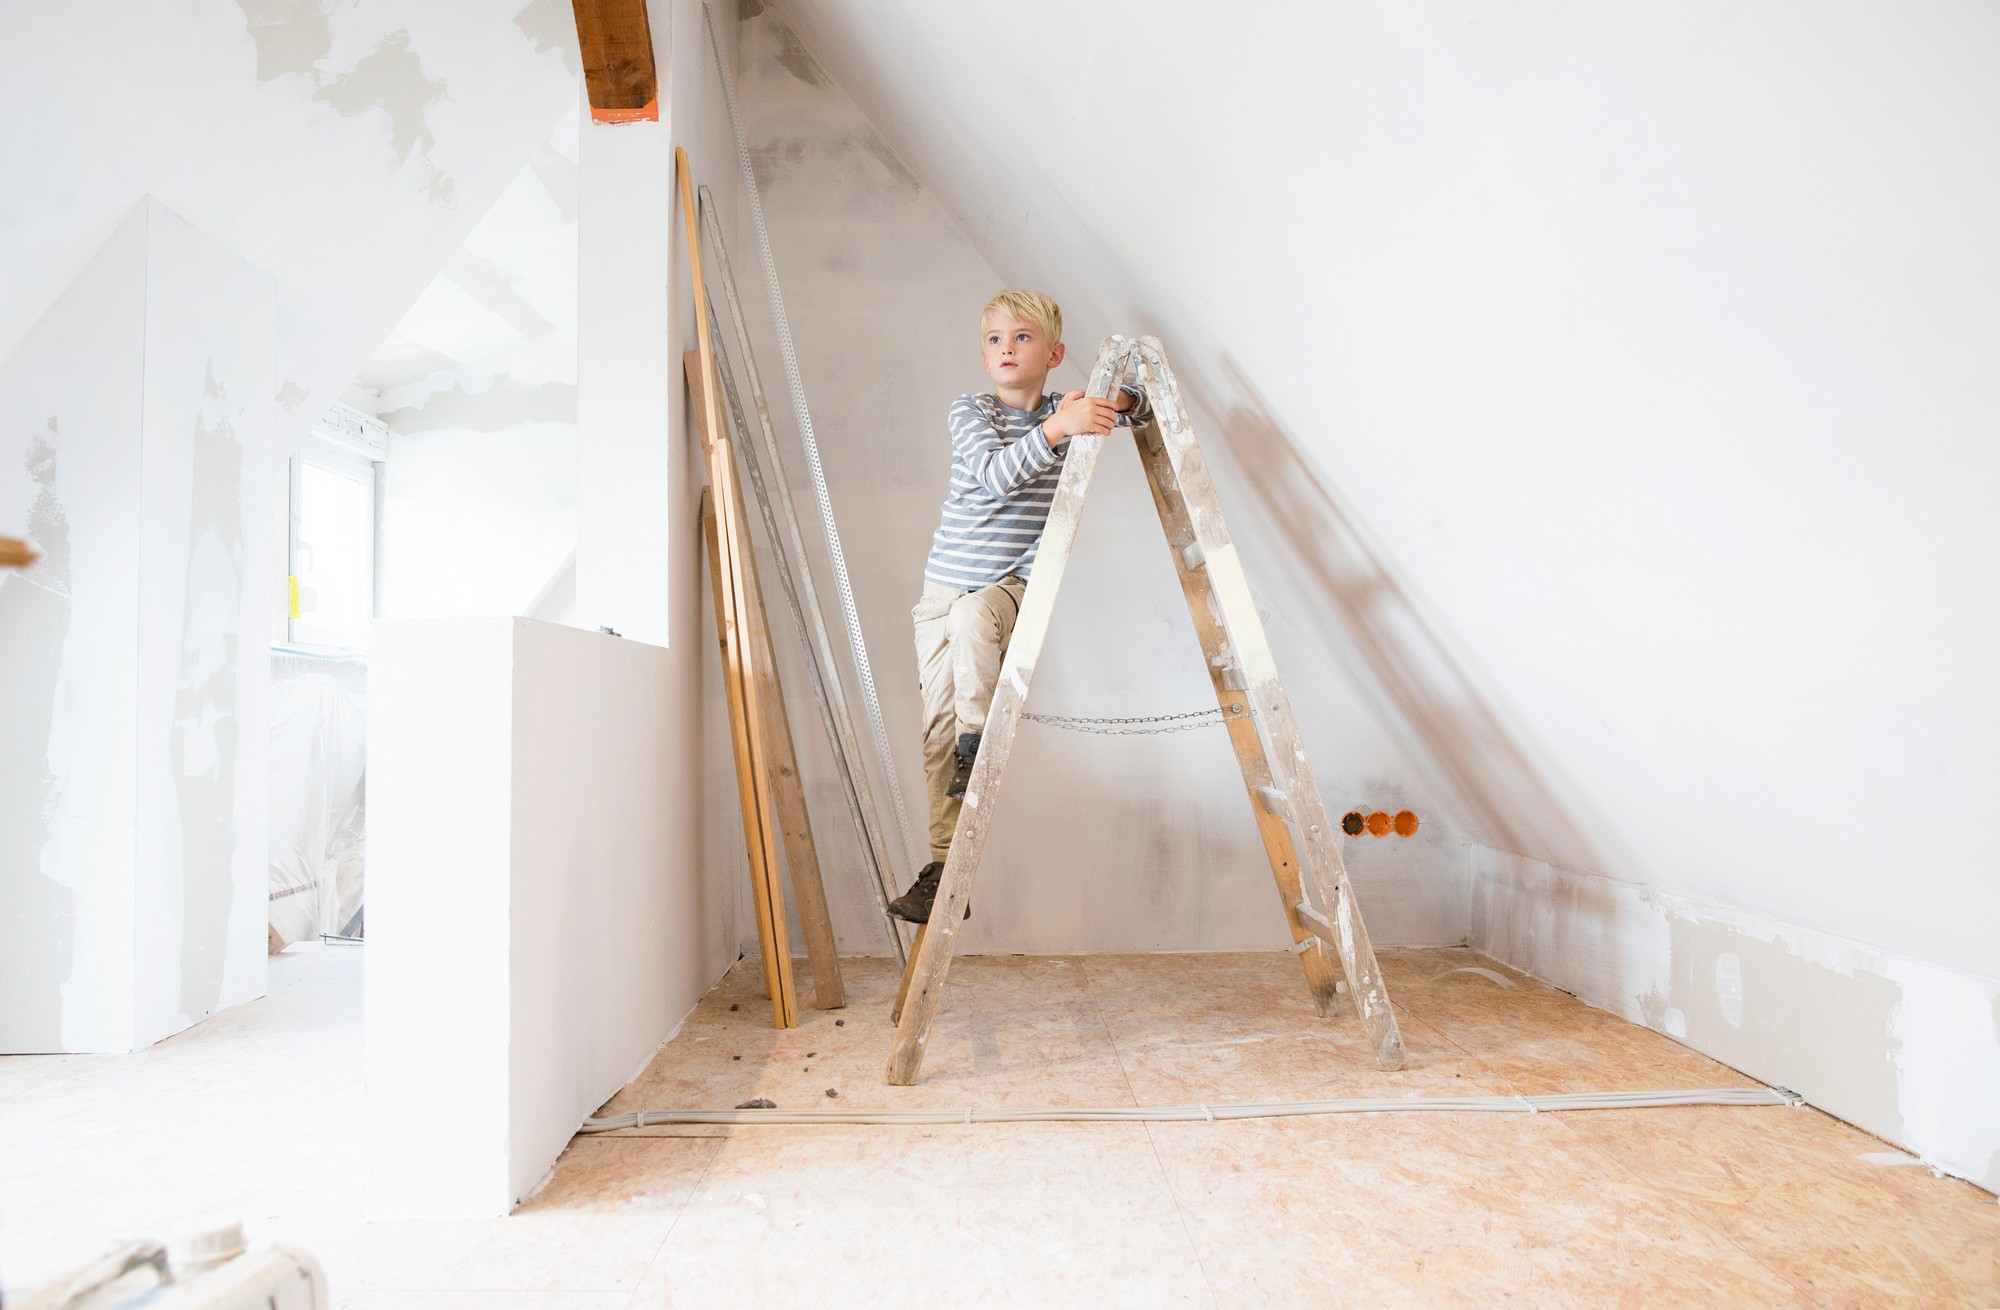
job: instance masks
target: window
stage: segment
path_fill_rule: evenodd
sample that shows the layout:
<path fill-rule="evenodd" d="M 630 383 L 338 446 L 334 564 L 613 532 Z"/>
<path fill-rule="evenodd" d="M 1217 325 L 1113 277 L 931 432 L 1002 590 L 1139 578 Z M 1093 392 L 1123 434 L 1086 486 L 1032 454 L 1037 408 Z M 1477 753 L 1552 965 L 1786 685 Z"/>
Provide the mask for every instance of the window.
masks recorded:
<path fill-rule="evenodd" d="M 308 438 L 292 462 L 289 571 L 291 592 L 287 641 L 297 646 L 327 650 L 358 651 L 366 648 L 368 627 L 375 614 L 376 464 Z"/>

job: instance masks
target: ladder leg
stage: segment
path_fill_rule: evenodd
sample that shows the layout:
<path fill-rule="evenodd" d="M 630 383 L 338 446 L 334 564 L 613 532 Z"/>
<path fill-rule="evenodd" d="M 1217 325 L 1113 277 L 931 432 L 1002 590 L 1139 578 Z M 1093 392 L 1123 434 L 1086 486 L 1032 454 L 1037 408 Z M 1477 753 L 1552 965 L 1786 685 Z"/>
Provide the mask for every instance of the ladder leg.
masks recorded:
<path fill-rule="evenodd" d="M 744 551 L 748 636 L 751 670 L 758 686 L 766 740 L 770 747 L 767 757 L 769 789 L 812 973 L 814 1006 L 821 1009 L 838 1009 L 845 1004 L 844 983 L 789 722 L 754 554 Z M 744 522 L 741 486 L 737 486 L 738 523 Z"/>
<path fill-rule="evenodd" d="M 891 1014 L 891 1023 L 897 1025 L 900 1021 L 911 984 L 916 972 L 918 954 L 921 950 L 926 936 L 927 925 L 917 925 L 908 958 L 901 975 L 901 980 Z"/>
<path fill-rule="evenodd" d="M 1214 486 L 1162 346 L 1148 336 L 1136 344 L 1134 354 L 1152 400 L 1166 474 L 1193 530 L 1193 558 L 1184 560 L 1204 573 L 1214 616 L 1227 640 L 1225 684 L 1240 689 L 1248 701 L 1270 785 L 1253 788 L 1259 804 L 1290 826 L 1297 841 L 1300 879 L 1313 898 L 1308 904 L 1331 929 L 1344 977 L 1381 1069 L 1400 1069 L 1405 1057 L 1401 1035 L 1371 943 L 1355 902 L 1323 799 L 1320 795 L 1236 548 L 1228 532 Z M 1300 930 L 1296 907 L 1292 916 L 1294 933 Z"/>
<path fill-rule="evenodd" d="M 1297 856 L 1288 825 L 1258 802 L 1260 788 L 1269 788 L 1272 782 L 1246 694 L 1227 685 L 1232 681 L 1227 639 L 1219 620 L 1205 570 L 1188 564 L 1194 533 L 1157 428 L 1148 427 L 1138 438 L 1139 453 L 1201 646 L 1273 875 L 1282 908 L 1295 945 L 1315 936 L 1300 920 L 1294 907 L 1304 898 Z M 1317 940 L 1299 954 L 1316 1013 L 1325 1018 L 1337 1009 L 1338 970 L 1326 943 Z"/>
<path fill-rule="evenodd" d="M 911 953 L 909 993 L 897 1026 L 886 1078 L 893 1085 L 912 1085 L 919 1075 L 932 1024 L 941 1004 L 943 985 L 989 831 L 1000 784 L 1052 614 L 1091 479 L 1104 438 L 1085 433 L 1071 438 L 1029 583 L 1001 671 L 922 946 Z M 1121 338 L 1111 338 L 1101 349 L 1087 389 L 1092 396 L 1107 397 L 1126 365 L 1127 349 Z"/>

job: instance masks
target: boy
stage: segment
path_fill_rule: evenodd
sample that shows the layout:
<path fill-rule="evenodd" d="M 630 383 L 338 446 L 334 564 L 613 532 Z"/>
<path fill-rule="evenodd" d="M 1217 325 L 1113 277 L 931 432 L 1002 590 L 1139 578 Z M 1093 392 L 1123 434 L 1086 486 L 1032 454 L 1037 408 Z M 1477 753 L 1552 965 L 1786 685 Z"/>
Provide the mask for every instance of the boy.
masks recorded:
<path fill-rule="evenodd" d="M 1003 291 L 982 312 L 982 365 L 994 384 L 993 393 L 960 396 L 949 409 L 948 425 L 953 452 L 950 486 L 925 569 L 925 589 L 912 611 L 924 706 L 924 761 L 928 784 L 930 860 L 911 888 L 889 904 L 892 912 L 909 922 L 928 922 L 991 700 L 1062 468 L 1069 438 L 1084 433 L 1108 434 L 1118 422 L 1144 423 L 1149 413 L 1142 390 L 1127 386 L 1110 398 L 1094 399 L 1079 391 L 1044 394 L 1048 373 L 1065 359 L 1059 306 L 1041 292 Z"/>

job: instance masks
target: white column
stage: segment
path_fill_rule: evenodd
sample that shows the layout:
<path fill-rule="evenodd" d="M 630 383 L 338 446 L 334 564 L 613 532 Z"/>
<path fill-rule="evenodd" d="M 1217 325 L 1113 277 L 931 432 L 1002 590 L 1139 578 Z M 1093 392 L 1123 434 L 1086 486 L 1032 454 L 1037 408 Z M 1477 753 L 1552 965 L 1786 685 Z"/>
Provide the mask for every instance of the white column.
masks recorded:
<path fill-rule="evenodd" d="M 670 530 L 681 524 L 672 509 L 676 443 L 670 440 L 669 422 L 678 411 L 683 386 L 671 328 L 670 284 L 678 225 L 668 123 L 592 124 L 587 116 L 582 128 L 579 213 L 578 456 L 576 623 L 584 627 L 609 626 L 628 638 L 665 646 L 669 636 L 669 567 L 675 549 L 695 549 L 692 534 L 675 541 Z"/>
<path fill-rule="evenodd" d="M 273 281 L 151 199 L 142 202 L 0 370 L 0 521 L 25 526 L 49 552 L 36 568 L 0 579 L 0 813 L 0 1051 L 124 1051 L 148 1044 L 265 990 L 268 704 L 265 607 L 278 556 L 269 536 L 277 289 Z"/>

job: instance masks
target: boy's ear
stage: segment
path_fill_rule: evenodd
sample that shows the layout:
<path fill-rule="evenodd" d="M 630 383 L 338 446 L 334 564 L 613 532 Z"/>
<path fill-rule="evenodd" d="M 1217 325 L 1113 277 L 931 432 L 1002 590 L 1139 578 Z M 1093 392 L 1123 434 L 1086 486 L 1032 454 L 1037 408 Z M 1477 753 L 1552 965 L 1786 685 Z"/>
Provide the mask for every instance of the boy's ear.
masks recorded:
<path fill-rule="evenodd" d="M 1048 367 L 1052 370 L 1063 362 L 1066 354 L 1066 343 L 1058 342 L 1053 347 L 1050 355 Z"/>

